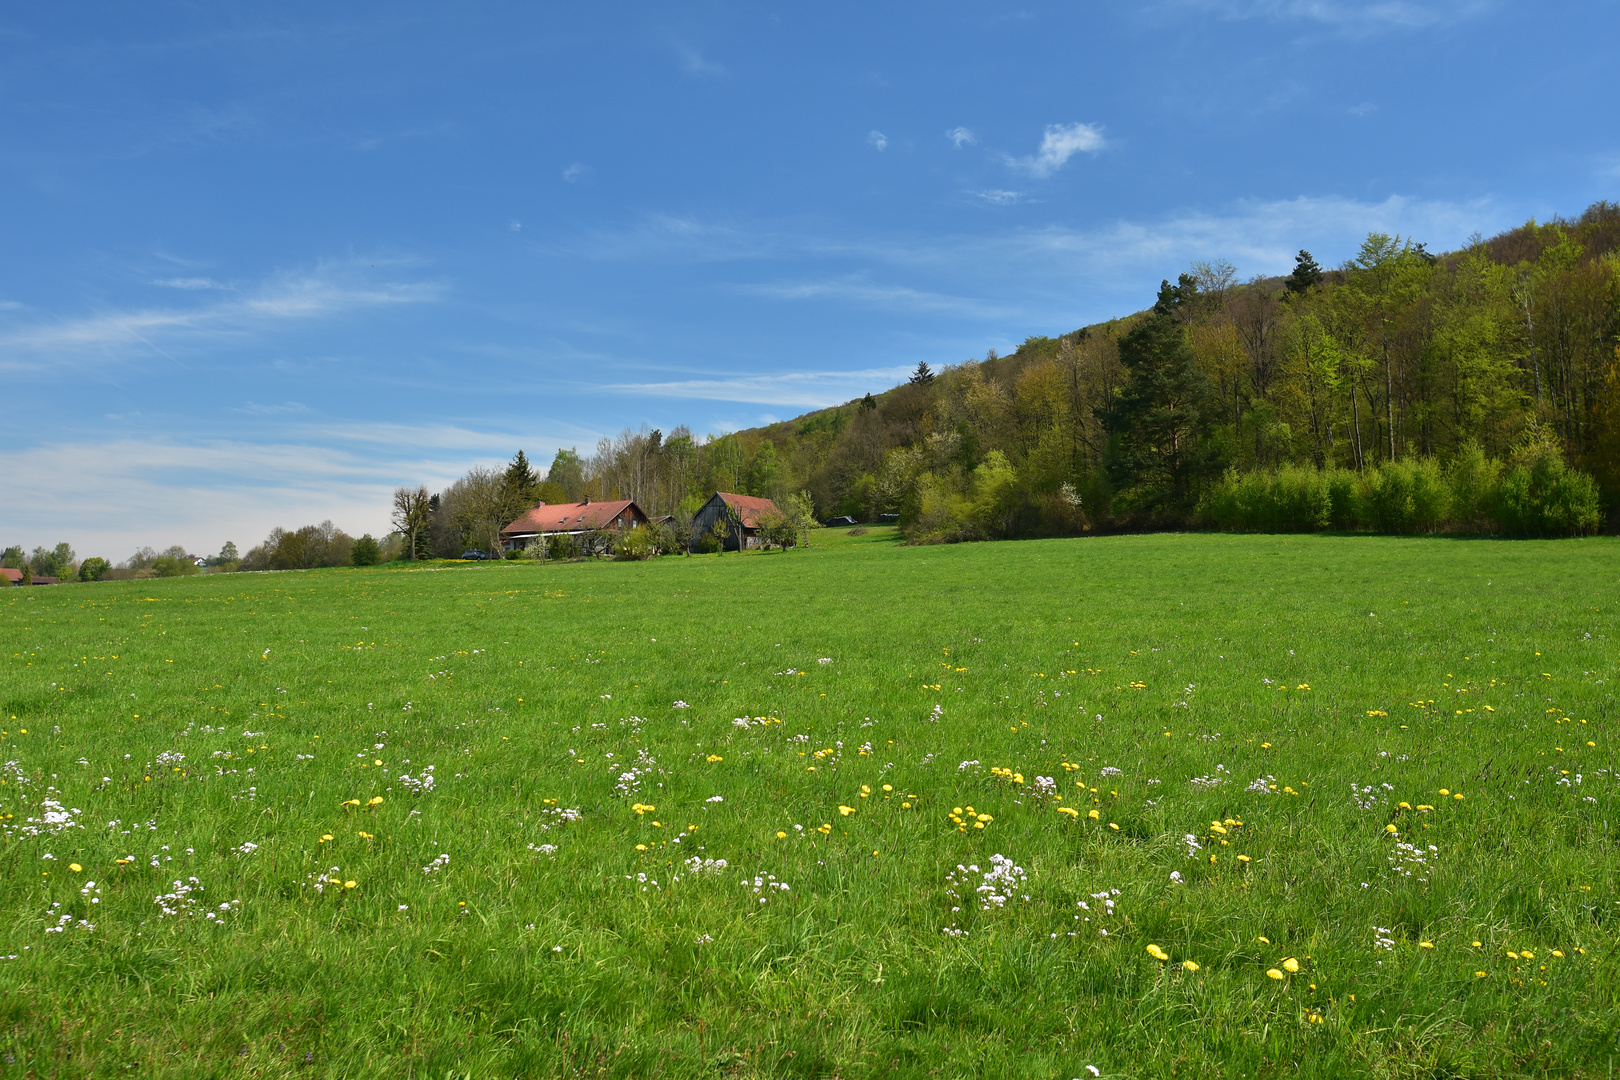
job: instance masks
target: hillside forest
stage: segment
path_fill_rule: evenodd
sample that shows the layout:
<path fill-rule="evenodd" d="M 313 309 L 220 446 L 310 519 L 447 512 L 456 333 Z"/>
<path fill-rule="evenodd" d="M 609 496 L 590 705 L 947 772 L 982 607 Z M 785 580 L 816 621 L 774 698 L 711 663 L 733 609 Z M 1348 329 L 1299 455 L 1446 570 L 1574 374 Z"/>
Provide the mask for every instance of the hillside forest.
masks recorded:
<path fill-rule="evenodd" d="M 683 517 L 715 489 L 773 497 L 804 491 L 820 517 L 897 515 L 910 540 L 930 541 L 1166 528 L 1355 529 L 1551 535 L 1594 531 L 1620 501 L 1620 207 L 1604 201 L 1574 219 L 1533 223 L 1438 256 L 1405 238 L 1373 233 L 1341 268 L 1323 269 L 1303 250 L 1291 276 L 1241 281 L 1225 262 L 1199 263 L 1163 286 L 1150 309 L 1056 337 L 1030 337 L 1013 353 L 918 371 L 902 386 L 780 424 L 700 439 L 687 429 L 626 431 L 585 457 L 564 449 L 539 482 L 523 461 L 504 471 L 480 468 L 429 500 L 424 543 L 445 552 L 488 534 L 490 522 L 526 499 L 633 498 L 651 515 Z"/>

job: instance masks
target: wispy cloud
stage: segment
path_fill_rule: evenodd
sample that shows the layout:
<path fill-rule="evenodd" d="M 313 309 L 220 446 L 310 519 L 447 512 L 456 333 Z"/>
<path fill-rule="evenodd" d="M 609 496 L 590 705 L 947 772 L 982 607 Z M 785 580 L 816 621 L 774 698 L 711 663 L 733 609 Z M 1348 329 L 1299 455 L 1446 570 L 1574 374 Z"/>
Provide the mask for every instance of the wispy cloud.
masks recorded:
<path fill-rule="evenodd" d="M 1351 107 L 1346 110 L 1350 115 L 1361 117 L 1367 116 L 1377 111 L 1378 106 L 1374 103 L 1370 102 L 1365 102 Z"/>
<path fill-rule="evenodd" d="M 249 402 L 233 411 L 254 415 L 262 416 L 306 413 L 310 411 L 308 406 L 298 402 L 289 401 L 278 404 L 262 404 L 254 402 Z"/>
<path fill-rule="evenodd" d="M 576 183 L 591 171 L 591 167 L 581 162 L 574 162 L 562 169 L 562 177 L 568 184 Z"/>
<path fill-rule="evenodd" d="M 976 144 L 978 140 L 974 132 L 962 125 L 946 131 L 945 136 L 952 141 L 955 148 L 960 149 L 966 145 Z"/>
<path fill-rule="evenodd" d="M 83 556 L 98 555 L 117 561 L 146 543 L 160 548 L 178 542 L 199 553 L 215 552 L 228 539 L 245 551 L 275 526 L 293 528 L 329 518 L 353 535 L 387 533 L 390 495 L 396 486 L 421 483 L 438 490 L 476 464 L 498 465 L 520 445 L 536 460 L 548 460 L 559 446 L 591 446 L 600 435 L 564 424 L 555 432 L 504 424 L 479 430 L 454 426 L 335 422 L 285 427 L 270 441 L 163 437 L 49 443 L 18 450 L 0 450 L 0 475 L 7 476 L 7 526 L 17 538 L 49 545 L 65 539 Z M 75 476 L 74 484 L 61 485 L 60 476 Z"/>
<path fill-rule="evenodd" d="M 677 41 L 674 46 L 678 61 L 684 74 L 695 77 L 719 77 L 728 74 L 724 65 L 708 60 L 698 49 Z"/>
<path fill-rule="evenodd" d="M 360 309 L 429 302 L 442 295 L 442 286 L 434 282 L 378 280 L 375 266 L 389 267 L 382 259 L 368 264 L 349 260 L 322 264 L 309 271 L 281 273 L 249 289 L 233 290 L 232 296 L 186 308 L 158 307 L 111 311 L 13 326 L 0 333 L 0 370 L 28 370 L 46 363 L 85 358 L 117 357 L 139 345 L 168 357 L 183 345 L 205 339 L 246 334 L 286 324 L 334 317 Z"/>
<path fill-rule="evenodd" d="M 1096 153 L 1105 145 L 1100 127 L 1094 124 L 1078 123 L 1050 125 L 1045 129 L 1040 147 L 1035 155 L 1023 158 L 1003 156 L 1007 164 L 1041 178 L 1047 177 L 1061 168 L 1077 153 Z"/>
<path fill-rule="evenodd" d="M 208 290 L 225 290 L 231 288 L 226 285 L 205 277 L 177 277 L 173 278 L 157 279 L 150 281 L 152 285 L 162 287 L 189 291 Z"/>
<path fill-rule="evenodd" d="M 994 205 L 1010 205 L 1021 201 L 1024 196 L 1022 192 L 998 189 L 988 189 L 970 192 L 976 197 Z"/>
<path fill-rule="evenodd" d="M 888 139 L 886 135 L 880 131 L 876 130 L 868 131 L 866 138 L 867 143 L 880 152 L 884 151 L 888 144 Z"/>
<path fill-rule="evenodd" d="M 994 309 L 977 300 L 902 286 L 875 284 L 856 276 L 833 279 L 792 283 L 754 284 L 740 286 L 738 291 L 784 300 L 831 300 L 857 303 L 893 310 L 933 311 L 976 317 L 999 313 L 1001 309 Z"/>
<path fill-rule="evenodd" d="M 669 397 L 808 409 L 825 407 L 847 401 L 873 389 L 886 389 L 902 379 L 911 368 L 901 366 L 839 372 L 795 373 L 775 375 L 739 375 L 654 383 L 635 383 L 604 386 L 604 390 Z"/>
<path fill-rule="evenodd" d="M 1448 25 L 1472 19 L 1497 6 L 1495 0 L 1372 0 L 1366 3 L 1355 0 L 1171 0 L 1170 8 L 1203 10 L 1228 20 L 1267 19 L 1315 23 L 1350 32 L 1421 29 L 1439 25 Z"/>

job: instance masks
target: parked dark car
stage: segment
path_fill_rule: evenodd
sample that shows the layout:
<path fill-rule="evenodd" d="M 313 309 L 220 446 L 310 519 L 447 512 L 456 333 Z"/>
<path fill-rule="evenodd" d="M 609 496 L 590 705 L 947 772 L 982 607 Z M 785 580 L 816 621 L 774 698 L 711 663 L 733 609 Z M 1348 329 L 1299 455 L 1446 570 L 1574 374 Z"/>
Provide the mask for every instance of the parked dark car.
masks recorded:
<path fill-rule="evenodd" d="M 461 554 L 460 558 L 464 560 L 485 560 L 490 557 L 480 549 L 469 549 Z"/>
<path fill-rule="evenodd" d="M 847 515 L 842 515 L 833 518 L 825 522 L 825 527 L 833 528 L 838 527 L 853 527 L 860 523 L 853 516 Z"/>

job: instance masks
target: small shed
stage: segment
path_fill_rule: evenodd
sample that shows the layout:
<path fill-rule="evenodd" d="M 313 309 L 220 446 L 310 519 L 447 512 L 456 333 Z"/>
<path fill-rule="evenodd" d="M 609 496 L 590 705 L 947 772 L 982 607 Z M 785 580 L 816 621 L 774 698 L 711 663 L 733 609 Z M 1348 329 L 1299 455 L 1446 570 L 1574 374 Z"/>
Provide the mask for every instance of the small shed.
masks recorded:
<path fill-rule="evenodd" d="M 736 513 L 737 522 L 722 539 L 723 550 L 731 551 L 758 548 L 763 545 L 759 533 L 759 519 L 765 514 L 779 511 L 771 499 L 721 492 L 717 492 L 694 514 L 690 544 L 694 546 L 706 534 L 713 534 L 728 508 Z"/>

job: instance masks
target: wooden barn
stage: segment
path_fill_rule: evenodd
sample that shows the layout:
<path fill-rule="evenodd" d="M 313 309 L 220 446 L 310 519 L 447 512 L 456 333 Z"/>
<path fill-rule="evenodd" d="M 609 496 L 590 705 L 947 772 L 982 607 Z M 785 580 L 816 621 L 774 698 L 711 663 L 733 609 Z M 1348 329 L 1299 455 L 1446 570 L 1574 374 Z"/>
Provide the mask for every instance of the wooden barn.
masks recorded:
<path fill-rule="evenodd" d="M 505 527 L 501 535 L 503 551 L 514 550 L 541 536 L 570 535 L 601 531 L 623 531 L 643 527 L 649 522 L 647 516 L 633 500 L 593 501 L 587 499 L 581 503 L 559 504 L 541 503 Z"/>
<path fill-rule="evenodd" d="M 735 512 L 739 523 L 729 530 L 723 540 L 723 549 L 729 551 L 762 547 L 758 531 L 759 518 L 765 514 L 779 511 L 773 501 L 769 499 L 722 492 L 717 492 L 694 514 L 690 544 L 695 545 L 706 534 L 713 534 L 727 507 Z"/>

